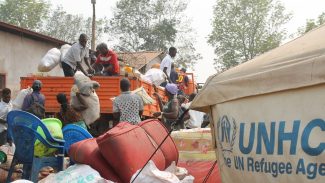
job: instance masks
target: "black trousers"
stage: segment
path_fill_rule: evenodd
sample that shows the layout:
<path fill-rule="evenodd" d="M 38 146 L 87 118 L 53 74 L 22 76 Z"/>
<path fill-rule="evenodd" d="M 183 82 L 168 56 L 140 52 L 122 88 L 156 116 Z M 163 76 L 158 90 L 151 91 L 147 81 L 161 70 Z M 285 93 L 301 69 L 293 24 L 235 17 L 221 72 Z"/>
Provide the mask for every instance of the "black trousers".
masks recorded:
<path fill-rule="evenodd" d="M 63 71 L 66 78 L 67 77 L 73 77 L 76 71 L 77 70 L 75 70 L 69 65 L 64 62 L 61 62 Z"/>
<path fill-rule="evenodd" d="M 7 143 L 7 130 L 5 130 L 1 132 L 0 135 L 0 146 L 1 146 Z"/>

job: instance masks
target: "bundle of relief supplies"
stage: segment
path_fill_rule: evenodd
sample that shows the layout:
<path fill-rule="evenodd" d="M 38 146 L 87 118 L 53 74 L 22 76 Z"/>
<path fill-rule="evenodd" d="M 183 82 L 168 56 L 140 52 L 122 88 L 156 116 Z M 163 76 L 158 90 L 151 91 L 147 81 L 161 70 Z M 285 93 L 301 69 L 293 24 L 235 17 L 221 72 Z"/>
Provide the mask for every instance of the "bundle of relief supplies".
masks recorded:
<path fill-rule="evenodd" d="M 55 68 L 58 65 L 60 65 L 60 62 L 63 61 L 64 57 L 70 48 L 71 46 L 68 44 L 66 44 L 61 46 L 60 50 L 56 48 L 53 48 L 48 51 L 42 58 L 39 64 L 38 65 L 38 71 L 41 72 L 48 72 Z"/>
<path fill-rule="evenodd" d="M 48 72 L 50 71 L 60 63 L 60 60 L 61 54 L 60 50 L 56 48 L 51 48 L 41 60 L 38 66 L 38 71 L 43 72 Z"/>
<path fill-rule="evenodd" d="M 99 88 L 99 83 L 95 81 L 92 81 L 89 77 L 85 76 L 82 72 L 78 71 L 74 74 L 74 78 L 75 84 L 72 86 L 70 96 L 71 94 L 71 105 L 75 107 L 77 107 L 81 105 L 81 104 L 76 94 L 78 91 L 81 95 L 80 96 L 84 101 L 88 107 L 84 110 L 80 112 L 86 124 L 89 125 L 95 122 L 100 116 L 100 105 L 98 95 L 97 95 L 95 90 Z"/>
<path fill-rule="evenodd" d="M 155 68 L 152 68 L 148 70 L 145 74 L 146 75 L 142 75 L 141 78 L 142 79 L 150 83 L 151 84 L 153 84 L 157 86 L 160 86 L 160 84 L 166 81 L 167 77 L 165 73 L 159 69 Z"/>

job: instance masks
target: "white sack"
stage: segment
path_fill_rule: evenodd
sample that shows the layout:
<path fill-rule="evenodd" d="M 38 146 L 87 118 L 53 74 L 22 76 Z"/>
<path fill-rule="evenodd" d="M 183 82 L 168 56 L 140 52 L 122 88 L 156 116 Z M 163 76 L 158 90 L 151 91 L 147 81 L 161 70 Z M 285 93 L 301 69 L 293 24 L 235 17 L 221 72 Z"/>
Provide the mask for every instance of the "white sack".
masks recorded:
<path fill-rule="evenodd" d="M 95 91 L 99 86 L 99 82 L 93 81 L 88 77 L 84 75 L 80 72 L 77 72 L 74 77 L 75 78 L 75 82 L 76 84 L 72 86 L 71 93 L 71 105 L 75 107 L 81 106 L 80 105 L 80 103 L 76 95 L 76 91 L 82 93 L 81 97 L 85 102 L 88 107 L 88 108 L 83 111 L 81 111 L 81 114 L 86 124 L 89 125 L 95 122 L 100 116 L 100 105 L 98 96 Z"/>
<path fill-rule="evenodd" d="M 62 45 L 60 49 L 61 55 L 60 59 L 61 61 L 62 62 L 66 54 L 71 47 L 71 45 L 67 44 L 63 44 L 65 45 Z"/>
<path fill-rule="evenodd" d="M 166 78 L 167 78 L 164 72 L 159 69 L 153 68 L 152 68 L 148 70 L 142 78 L 143 79 L 150 82 L 151 83 L 157 85 L 155 86 L 160 86 L 160 84 L 164 82 L 165 80 L 166 82 Z"/>
<path fill-rule="evenodd" d="M 82 72 L 78 71 L 77 71 L 74 76 L 74 80 L 77 87 L 80 93 L 84 94 L 85 95 L 91 95 L 92 92 L 93 94 L 93 90 L 98 89 L 100 85 L 99 84 L 97 81 L 92 81 L 89 77 L 85 76 Z"/>
<path fill-rule="evenodd" d="M 41 183 L 67 183 L 65 182 L 74 183 L 80 183 L 78 182 L 87 183 L 114 183 L 101 177 L 99 173 L 88 165 L 80 164 L 76 164 L 72 166 L 71 166 L 65 170 L 59 172 L 55 174 L 51 174 L 45 178 L 38 182 Z"/>
<path fill-rule="evenodd" d="M 51 48 L 46 54 L 41 60 L 41 61 L 38 66 L 38 71 L 43 72 L 48 72 L 50 71 L 56 66 L 60 63 L 60 58 L 61 54 L 60 50 L 56 48 Z"/>
<path fill-rule="evenodd" d="M 150 160 L 148 164 L 146 166 L 142 171 L 139 176 L 135 179 L 134 183 L 178 183 L 193 183 L 194 179 L 194 177 L 190 176 L 185 177 L 182 181 L 178 179 L 178 177 L 174 174 L 170 172 L 166 171 L 161 171 L 157 168 L 152 160 Z M 130 182 L 134 181 L 133 180 L 140 170 L 138 170 L 132 177 Z"/>
<path fill-rule="evenodd" d="M 13 109 L 17 109 L 15 110 L 19 109 L 19 111 L 22 107 L 24 99 L 27 95 L 32 93 L 33 91 L 33 89 L 29 87 L 28 88 L 20 90 L 17 95 L 15 99 L 12 101 L 13 107 Z"/>
<path fill-rule="evenodd" d="M 136 94 L 141 97 L 142 101 L 143 101 L 144 105 L 150 105 L 155 103 L 155 100 L 150 97 L 143 87 L 141 87 L 137 88 L 138 89 L 132 91 L 132 93 Z"/>

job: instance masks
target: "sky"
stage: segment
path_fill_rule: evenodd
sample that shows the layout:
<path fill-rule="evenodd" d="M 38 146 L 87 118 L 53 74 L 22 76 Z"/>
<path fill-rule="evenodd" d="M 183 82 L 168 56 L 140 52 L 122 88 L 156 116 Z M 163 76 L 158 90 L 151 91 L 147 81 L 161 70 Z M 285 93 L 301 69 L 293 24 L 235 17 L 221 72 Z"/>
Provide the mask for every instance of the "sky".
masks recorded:
<path fill-rule="evenodd" d="M 192 25 L 197 34 L 197 41 L 196 48 L 197 52 L 201 54 L 203 58 L 202 60 L 198 61 L 194 68 L 197 82 L 204 82 L 208 77 L 216 72 L 213 65 L 213 60 L 215 56 L 213 47 L 207 44 L 207 38 L 212 29 L 213 10 L 216 0 L 191 0 L 186 11 L 186 15 L 192 20 Z M 316 19 L 318 15 L 325 11 L 325 0 L 280 0 L 286 8 L 286 12 L 292 13 L 292 18 L 285 26 L 289 34 L 292 34 L 296 32 L 298 28 L 304 25 L 307 19 Z M 82 14 L 85 16 L 92 16 L 92 11 L 91 0 L 68 0 L 49 0 L 54 5 L 62 5 L 64 10 L 65 10 L 69 13 L 76 14 Z M 117 0 L 97 0 L 96 9 L 97 17 L 103 17 L 112 18 L 112 8 L 114 7 Z M 290 41 L 288 38 L 286 41 Z"/>

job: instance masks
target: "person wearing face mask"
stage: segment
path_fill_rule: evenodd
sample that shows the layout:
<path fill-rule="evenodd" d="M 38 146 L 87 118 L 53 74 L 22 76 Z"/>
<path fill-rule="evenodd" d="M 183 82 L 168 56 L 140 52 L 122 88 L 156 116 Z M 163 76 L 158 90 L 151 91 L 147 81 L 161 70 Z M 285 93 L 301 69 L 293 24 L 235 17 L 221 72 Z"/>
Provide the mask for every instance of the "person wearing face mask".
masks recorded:
<path fill-rule="evenodd" d="M 87 44 L 88 38 L 86 34 L 81 34 L 79 38 L 79 42 L 73 44 L 68 51 L 65 56 L 61 63 L 64 74 L 66 77 L 70 77 L 74 76 L 75 72 L 79 70 L 85 74 L 87 76 L 91 76 L 91 74 L 88 74 L 84 69 L 81 64 L 83 59 L 89 68 L 89 71 L 93 74 L 94 70 L 89 63 L 89 49 L 86 44 Z"/>

